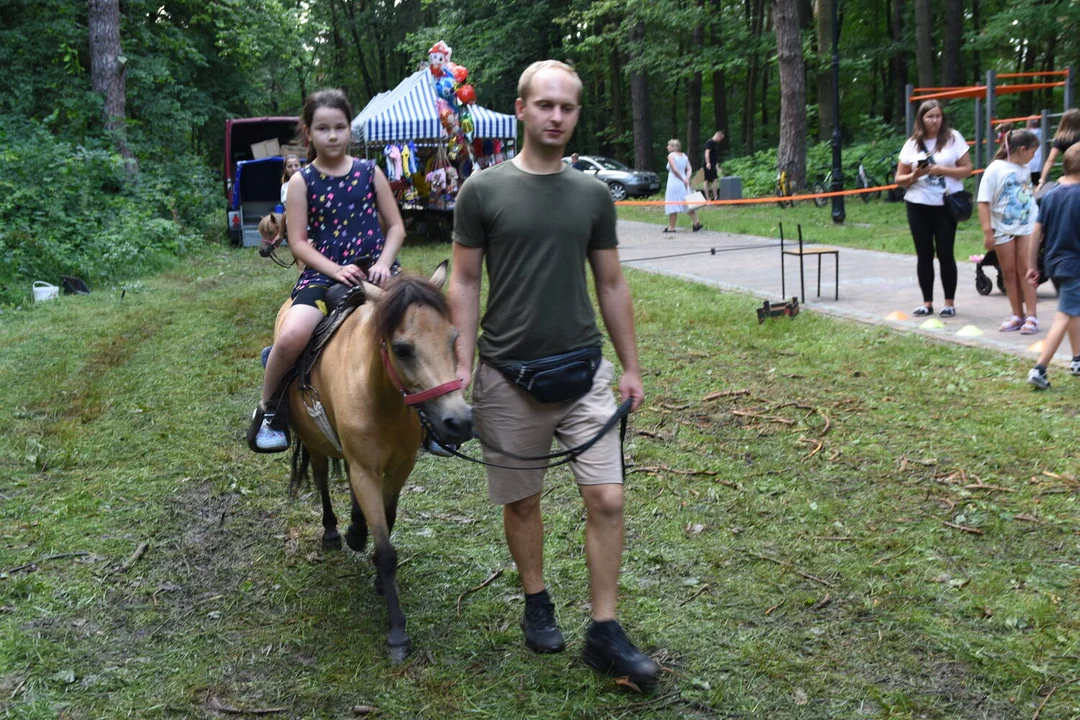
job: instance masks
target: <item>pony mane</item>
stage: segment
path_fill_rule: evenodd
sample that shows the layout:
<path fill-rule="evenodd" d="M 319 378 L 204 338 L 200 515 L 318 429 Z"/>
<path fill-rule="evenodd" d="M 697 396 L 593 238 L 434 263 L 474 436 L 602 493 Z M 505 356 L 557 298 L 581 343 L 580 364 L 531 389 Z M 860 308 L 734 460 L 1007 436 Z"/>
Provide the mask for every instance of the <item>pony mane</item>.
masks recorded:
<path fill-rule="evenodd" d="M 391 279 L 385 289 L 385 293 L 377 302 L 372 316 L 376 335 L 381 339 L 389 338 L 393 331 L 400 325 L 408 308 L 414 304 L 425 305 L 433 308 L 444 317 L 449 317 L 449 307 L 443 294 L 426 279 L 409 275 L 398 275 Z"/>

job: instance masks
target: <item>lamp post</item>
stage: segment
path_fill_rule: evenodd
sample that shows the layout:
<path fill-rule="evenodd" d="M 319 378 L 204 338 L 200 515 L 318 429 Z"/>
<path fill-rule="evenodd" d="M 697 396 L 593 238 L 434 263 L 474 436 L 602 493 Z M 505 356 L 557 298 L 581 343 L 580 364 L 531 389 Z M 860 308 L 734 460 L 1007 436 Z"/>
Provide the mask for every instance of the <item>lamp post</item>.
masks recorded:
<path fill-rule="evenodd" d="M 831 191 L 838 192 L 843 189 L 843 177 L 841 155 L 840 113 L 839 84 L 839 54 L 838 50 L 839 36 L 838 7 L 839 0 L 831 0 L 832 31 L 833 118 L 832 149 L 833 179 Z M 843 196 L 833 196 L 831 214 L 834 223 L 840 224 L 844 222 L 846 215 Z"/>

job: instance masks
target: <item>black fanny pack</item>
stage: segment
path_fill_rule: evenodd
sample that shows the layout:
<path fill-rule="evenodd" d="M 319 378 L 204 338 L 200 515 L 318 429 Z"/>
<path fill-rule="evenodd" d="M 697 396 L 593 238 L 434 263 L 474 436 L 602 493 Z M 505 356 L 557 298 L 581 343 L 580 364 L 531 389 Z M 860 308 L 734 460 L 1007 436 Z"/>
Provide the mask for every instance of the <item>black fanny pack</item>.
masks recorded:
<path fill-rule="evenodd" d="M 509 364 L 496 368 L 513 382 L 527 391 L 541 403 L 551 403 L 575 400 L 585 395 L 592 387 L 594 375 L 599 367 L 602 357 L 601 347 L 595 346 L 530 361 Z"/>

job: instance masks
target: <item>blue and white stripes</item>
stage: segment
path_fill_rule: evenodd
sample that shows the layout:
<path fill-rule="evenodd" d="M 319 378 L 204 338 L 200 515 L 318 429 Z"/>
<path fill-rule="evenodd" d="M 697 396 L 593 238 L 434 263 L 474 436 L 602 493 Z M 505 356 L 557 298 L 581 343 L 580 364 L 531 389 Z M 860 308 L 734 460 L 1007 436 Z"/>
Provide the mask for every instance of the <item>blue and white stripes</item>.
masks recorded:
<path fill-rule="evenodd" d="M 352 122 L 351 126 L 354 139 L 359 142 L 384 142 L 400 140 L 435 139 L 446 136 L 437 113 L 437 100 L 430 72 L 425 68 L 406 78 L 393 90 L 375 96 Z M 516 138 L 516 117 L 500 113 L 475 105 L 471 109 L 475 130 L 475 136 L 479 138 Z"/>

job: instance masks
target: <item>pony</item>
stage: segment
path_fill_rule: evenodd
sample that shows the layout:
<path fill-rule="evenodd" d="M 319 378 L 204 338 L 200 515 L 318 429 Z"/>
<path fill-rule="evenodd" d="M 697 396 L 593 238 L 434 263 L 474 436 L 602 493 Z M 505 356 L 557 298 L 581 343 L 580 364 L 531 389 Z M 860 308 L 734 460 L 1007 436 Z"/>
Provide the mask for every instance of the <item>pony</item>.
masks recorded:
<path fill-rule="evenodd" d="M 420 411 L 443 441 L 458 444 L 472 438 L 472 410 L 463 397 L 461 381 L 456 379 L 456 361 L 453 349 L 457 334 L 450 321 L 447 302 L 440 290 L 446 278 L 446 262 L 441 263 L 429 280 L 402 274 L 391 279 L 384 289 L 363 281 L 366 300 L 341 325 L 327 343 L 310 374 L 311 390 L 303 391 L 293 382 L 287 392 L 289 424 L 296 438 L 292 480 L 297 483 L 309 462 L 322 503 L 323 548 L 340 549 L 342 545 L 329 493 L 328 460 L 344 459 L 351 495 L 351 523 L 345 536 L 348 546 L 359 553 L 365 549 L 369 532 L 374 540 L 373 560 L 376 571 L 376 590 L 386 598 L 389 624 L 387 652 L 393 662 L 402 662 L 411 648 L 396 581 L 397 554 L 389 539 L 396 517 L 399 494 L 415 463 L 422 436 Z M 336 438 L 330 439 L 309 415 L 308 408 L 319 401 Z M 278 333 L 291 301 L 287 301 L 278 313 L 274 334 Z"/>

